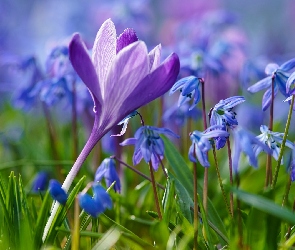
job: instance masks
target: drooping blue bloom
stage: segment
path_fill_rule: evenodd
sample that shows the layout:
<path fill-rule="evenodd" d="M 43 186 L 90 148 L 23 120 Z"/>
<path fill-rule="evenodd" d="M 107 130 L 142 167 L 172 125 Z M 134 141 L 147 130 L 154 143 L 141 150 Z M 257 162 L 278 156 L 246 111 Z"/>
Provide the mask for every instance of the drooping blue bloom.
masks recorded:
<path fill-rule="evenodd" d="M 254 167 L 256 168 L 257 166 L 257 156 L 255 152 L 254 146 L 259 147 L 271 155 L 271 151 L 267 145 L 263 142 L 256 138 L 254 134 L 250 133 L 250 132 L 239 127 L 233 130 L 234 145 L 233 152 L 233 160 L 232 162 L 234 171 L 237 172 L 238 170 L 240 155 L 242 151 L 248 158 L 249 164 Z"/>
<path fill-rule="evenodd" d="M 95 182 L 99 182 L 104 178 L 108 187 L 110 187 L 113 182 L 116 181 L 114 188 L 115 192 L 119 192 L 121 191 L 121 187 L 120 180 L 117 173 L 116 169 L 115 160 L 113 159 L 107 158 L 103 160 L 101 164 L 98 168 L 95 174 L 95 178 L 94 180 Z"/>
<path fill-rule="evenodd" d="M 295 67 L 295 58 L 293 58 L 280 66 L 274 63 L 271 63 L 266 66 L 265 71 L 265 72 L 268 76 L 250 87 L 248 89 L 249 92 L 254 93 L 264 89 L 267 89 L 263 96 L 262 103 L 262 108 L 264 112 L 268 107 L 269 107 L 271 103 L 272 89 L 272 81 L 274 81 L 274 96 L 276 96 L 278 92 L 278 90 L 284 95 L 282 96 L 288 97 L 288 91 L 286 91 L 286 83 L 290 75 L 289 71 Z"/>
<path fill-rule="evenodd" d="M 292 154 L 292 158 L 291 163 L 289 167 L 290 174 L 291 180 L 293 183 L 295 180 L 295 147 L 293 147 Z"/>
<path fill-rule="evenodd" d="M 238 126 L 238 122 L 236 118 L 236 114 L 233 110 L 234 107 L 239 104 L 245 101 L 245 98 L 242 96 L 234 96 L 224 100 L 220 100 L 214 107 L 210 112 L 210 124 L 211 126 L 218 125 L 223 127 L 223 130 L 227 130 L 229 128 L 233 129 L 237 124 Z M 218 137 L 215 139 L 216 143 L 216 148 L 219 149 L 223 147 L 225 145 L 227 137 Z"/>
<path fill-rule="evenodd" d="M 178 100 L 178 105 L 179 107 L 185 103 L 186 102 L 192 99 L 193 96 L 194 100 L 193 103 L 189 109 L 190 110 L 192 110 L 197 104 L 200 101 L 201 95 L 199 88 L 199 85 L 201 81 L 200 79 L 194 76 L 190 76 L 183 78 L 176 82 L 171 89 L 169 95 L 174 94 L 178 89 L 181 93 Z"/>
<path fill-rule="evenodd" d="M 260 135 L 256 137 L 258 139 L 269 147 L 271 151 L 271 153 L 275 160 L 278 160 L 278 156 L 279 158 L 281 144 L 283 140 L 284 133 L 282 133 L 270 131 L 266 125 L 261 125 L 260 129 L 261 133 Z M 261 146 L 257 145 L 255 146 L 254 147 L 256 157 L 261 151 L 266 151 Z M 294 144 L 291 141 L 287 140 L 286 141 L 286 146 L 292 149 L 294 148 Z M 281 164 L 283 164 L 283 160 L 282 158 Z"/>
<path fill-rule="evenodd" d="M 208 128 L 203 132 L 197 131 L 192 132 L 190 136 L 190 138 L 192 142 L 192 144 L 189 149 L 189 157 L 190 161 L 195 162 L 197 162 L 197 159 L 203 167 L 209 167 L 210 165 L 207 153 L 212 147 L 210 140 L 217 137 L 228 137 L 229 133 L 225 131 L 224 131 L 222 126 L 212 126 Z"/>
<path fill-rule="evenodd" d="M 164 156 L 164 143 L 159 134 L 164 134 L 178 138 L 180 137 L 175 134 L 170 130 L 165 128 L 158 128 L 150 126 L 141 126 L 136 132 L 134 138 L 129 138 L 119 144 L 123 146 L 130 145 L 135 145 L 135 150 L 133 156 L 133 164 L 136 165 L 143 159 L 148 163 L 151 161 L 154 170 L 157 171 L 160 161 Z"/>
<path fill-rule="evenodd" d="M 48 173 L 40 170 L 34 179 L 32 186 L 32 192 L 36 193 L 39 192 L 45 191 L 47 187 L 48 183 Z"/>
<path fill-rule="evenodd" d="M 109 195 L 102 186 L 98 184 L 94 184 L 92 187 L 93 193 L 93 197 L 92 197 L 86 193 L 81 192 L 78 196 L 80 207 L 93 217 L 98 217 L 98 215 L 102 213 L 108 208 L 108 209 L 112 208 L 112 203 L 111 199 Z"/>
<path fill-rule="evenodd" d="M 56 180 L 52 179 L 49 183 L 49 190 L 50 194 L 54 200 L 58 201 L 61 204 L 65 205 L 67 200 L 68 196 L 64 189 L 62 187 L 60 183 Z"/>
<path fill-rule="evenodd" d="M 197 120 L 198 117 L 201 117 L 201 111 L 198 109 L 194 109 L 190 110 L 189 108 L 189 104 L 187 103 L 185 103 L 179 107 L 178 106 L 177 104 L 176 104 L 172 106 L 164 112 L 163 116 L 163 120 L 167 125 L 172 123 L 178 126 L 183 126 L 188 118 L 190 118 L 194 120 Z"/>

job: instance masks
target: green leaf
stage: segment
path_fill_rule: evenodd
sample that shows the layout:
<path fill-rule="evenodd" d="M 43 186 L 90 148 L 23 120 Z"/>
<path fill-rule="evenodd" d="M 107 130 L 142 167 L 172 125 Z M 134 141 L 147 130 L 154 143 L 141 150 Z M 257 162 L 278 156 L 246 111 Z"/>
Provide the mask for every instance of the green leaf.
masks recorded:
<path fill-rule="evenodd" d="M 107 231 L 99 242 L 94 246 L 92 250 L 109 249 L 118 241 L 121 235 L 121 234 L 117 227 L 113 227 Z"/>
<path fill-rule="evenodd" d="M 163 209 L 163 213 L 164 221 L 168 224 L 170 220 L 173 209 L 174 201 L 175 201 L 174 197 L 175 191 L 175 186 L 174 179 L 172 179 L 168 178 L 167 181 L 165 191 L 163 197 L 162 203 Z"/>
<path fill-rule="evenodd" d="M 233 193 L 235 193 L 239 199 L 248 204 L 268 214 L 270 214 L 274 216 L 292 224 L 295 224 L 295 217 L 294 213 L 290 210 L 277 204 L 270 200 L 258 195 L 248 193 L 244 191 L 235 189 L 232 189 Z"/>
<path fill-rule="evenodd" d="M 187 191 L 192 200 L 193 198 L 193 176 L 191 172 L 186 163 L 180 154 L 171 142 L 167 138 L 163 136 L 163 140 L 165 145 L 165 155 L 177 179 L 181 184 Z M 228 242 L 227 232 L 223 223 L 212 203 L 208 197 L 208 205 L 207 209 L 209 225 L 217 234 L 217 235 L 223 244 L 227 244 Z M 203 194 L 202 187 L 198 184 L 198 188 L 199 194 L 201 199 L 203 199 L 202 194 Z"/>

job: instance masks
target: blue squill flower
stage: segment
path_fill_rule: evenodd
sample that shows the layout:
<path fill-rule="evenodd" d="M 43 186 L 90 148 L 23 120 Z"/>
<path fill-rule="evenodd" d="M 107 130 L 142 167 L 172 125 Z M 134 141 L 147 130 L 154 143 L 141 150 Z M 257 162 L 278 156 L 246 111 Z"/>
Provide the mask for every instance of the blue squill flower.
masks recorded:
<path fill-rule="evenodd" d="M 61 204 L 65 205 L 68 197 L 67 193 L 65 191 L 62 187 L 60 183 L 56 180 L 52 179 L 49 183 L 49 192 L 53 199 L 57 201 Z"/>
<path fill-rule="evenodd" d="M 116 181 L 114 188 L 115 192 L 119 192 L 121 191 L 121 187 L 120 180 L 117 173 L 116 169 L 115 160 L 113 159 L 107 158 L 103 160 L 101 164 L 98 168 L 95 174 L 95 178 L 94 180 L 95 182 L 99 182 L 104 178 L 106 182 L 107 187 L 110 187 L 113 182 Z"/>
<path fill-rule="evenodd" d="M 261 133 L 260 135 L 256 137 L 258 139 L 263 143 L 267 145 L 271 151 L 271 153 L 275 160 L 278 160 L 278 157 L 280 153 L 280 150 L 281 144 L 283 140 L 284 133 L 282 133 L 270 131 L 266 125 L 261 125 L 260 129 Z M 265 151 L 262 147 L 257 145 L 257 146 L 254 147 L 256 157 L 261 151 Z M 286 141 L 286 146 L 292 149 L 294 148 L 294 144 L 291 141 L 287 140 Z M 282 158 L 281 164 L 283 164 L 283 160 Z"/>
<path fill-rule="evenodd" d="M 234 107 L 239 104 L 245 101 L 245 98 L 242 96 L 234 96 L 224 100 L 220 100 L 214 107 L 210 112 L 210 124 L 211 126 L 218 125 L 223 127 L 223 130 L 227 130 L 229 128 L 233 129 L 237 124 L 238 126 L 238 122 L 236 118 L 236 114 L 233 110 Z M 215 139 L 217 149 L 224 147 L 227 137 L 219 137 Z"/>
<path fill-rule="evenodd" d="M 210 165 L 207 154 L 210 149 L 212 149 L 212 146 L 210 140 L 217 137 L 228 137 L 229 133 L 225 131 L 224 131 L 222 126 L 212 126 L 208 128 L 203 132 L 197 131 L 195 131 L 190 134 L 190 138 L 192 142 L 192 144 L 189 149 L 189 157 L 190 161 L 195 162 L 197 162 L 197 159 L 203 167 L 209 167 Z"/>
<path fill-rule="evenodd" d="M 190 76 L 183 78 L 176 82 L 171 89 L 169 95 L 174 94 L 178 89 L 181 93 L 178 100 L 178 105 L 179 107 L 185 103 L 193 98 L 194 99 L 193 103 L 189 109 L 190 110 L 192 110 L 197 104 L 200 100 L 201 96 L 200 90 L 199 89 L 200 79 L 194 76 Z"/>
<path fill-rule="evenodd" d="M 274 63 L 271 63 L 266 66 L 265 71 L 265 72 L 268 76 L 250 87 L 248 89 L 249 92 L 254 93 L 264 89 L 267 89 L 263 96 L 262 103 L 262 108 L 264 112 L 268 107 L 269 107 L 271 103 L 272 89 L 272 81 L 274 81 L 274 96 L 276 96 L 278 92 L 279 89 L 283 96 L 287 97 L 289 96 L 286 90 L 286 83 L 290 75 L 289 71 L 295 67 L 295 58 L 293 58 L 280 66 Z"/>
<path fill-rule="evenodd" d="M 180 65 L 178 56 L 174 53 L 167 57 L 163 63 L 160 63 L 161 46 L 159 45 L 148 53 L 147 47 L 143 41 L 139 41 L 133 29 L 126 29 L 117 39 L 115 26 L 109 18 L 102 25 L 97 34 L 92 51 L 92 57 L 90 57 L 85 44 L 82 40 L 79 34 L 75 34 L 72 39 L 69 46 L 69 56 L 73 67 L 90 92 L 94 102 L 94 109 L 95 116 L 93 128 L 88 140 L 69 173 L 63 183 L 63 187 L 67 192 L 86 158 L 100 139 L 118 123 L 133 111 L 161 96 L 169 90 L 175 82 L 179 71 Z M 45 240 L 49 229 L 59 205 L 55 204 L 49 219 L 44 230 L 43 240 Z"/>
<path fill-rule="evenodd" d="M 293 147 L 292 154 L 292 158 L 289 169 L 290 173 L 290 177 L 292 182 L 294 182 L 295 180 L 295 147 Z"/>
<path fill-rule="evenodd" d="M 36 193 L 39 192 L 45 191 L 47 187 L 48 183 L 48 173 L 40 170 L 34 179 L 32 186 L 32 192 Z"/>
<path fill-rule="evenodd" d="M 233 152 L 233 159 L 232 163 L 233 165 L 233 169 L 234 169 L 236 173 L 238 170 L 240 155 L 242 151 L 248 158 L 249 164 L 254 167 L 256 168 L 257 166 L 257 156 L 255 153 L 255 148 L 253 147 L 259 147 L 269 154 L 271 154 L 271 151 L 267 145 L 263 142 L 256 138 L 256 136 L 248 131 L 241 128 L 237 128 L 233 130 L 234 145 Z"/>
<path fill-rule="evenodd" d="M 107 209 L 113 208 L 112 207 L 112 202 L 110 196 L 102 186 L 98 184 L 94 184 L 92 187 L 93 193 L 93 197 L 92 197 L 86 193 L 82 192 L 78 195 L 78 196 L 80 207 L 93 217 L 97 217 Z"/>
<path fill-rule="evenodd" d="M 141 126 L 136 132 L 134 138 L 129 138 L 119 144 L 123 146 L 130 145 L 135 145 L 135 150 L 133 156 L 133 164 L 136 165 L 143 159 L 148 163 L 151 161 L 154 170 L 157 171 L 159 166 L 160 160 L 162 160 L 164 156 L 164 144 L 159 134 L 164 134 L 178 138 L 180 138 L 170 130 L 165 128 L 158 128 L 150 126 Z"/>

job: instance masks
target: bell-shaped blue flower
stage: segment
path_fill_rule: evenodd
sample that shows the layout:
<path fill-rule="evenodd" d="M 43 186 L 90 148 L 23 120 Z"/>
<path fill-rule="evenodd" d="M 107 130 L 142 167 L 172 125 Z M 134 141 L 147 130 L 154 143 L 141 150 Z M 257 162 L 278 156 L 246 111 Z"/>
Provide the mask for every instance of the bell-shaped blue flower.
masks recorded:
<path fill-rule="evenodd" d="M 238 126 L 238 122 L 236 118 L 236 114 L 233 110 L 234 107 L 239 104 L 245 101 L 245 98 L 242 96 L 234 96 L 224 100 L 220 100 L 214 107 L 210 112 L 210 125 L 213 126 L 218 125 L 223 127 L 223 130 L 227 130 L 229 128 L 233 129 L 237 124 Z M 219 137 L 215 139 L 216 143 L 216 148 L 219 149 L 223 147 L 224 147 L 227 138 L 225 137 Z"/>
<path fill-rule="evenodd" d="M 159 134 L 164 134 L 178 138 L 180 137 L 175 134 L 170 130 L 165 128 L 158 128 L 150 126 L 141 126 L 136 132 L 134 138 L 129 138 L 119 144 L 123 146 L 130 145 L 135 145 L 135 149 L 133 157 L 133 164 L 136 165 L 143 159 L 148 163 L 151 161 L 154 170 L 157 171 L 160 161 L 164 156 L 164 144 Z"/>
<path fill-rule="evenodd" d="M 92 187 L 93 193 L 93 197 L 92 197 L 86 193 L 81 192 L 78 196 L 80 207 L 93 217 L 97 217 L 102 213 L 108 208 L 112 208 L 112 203 L 111 199 L 109 195 L 102 186 L 98 184 L 94 184 Z"/>
<path fill-rule="evenodd" d="M 246 130 L 245 130 L 241 128 L 237 128 L 233 130 L 234 143 L 233 154 L 233 160 L 232 162 L 234 171 L 237 172 L 238 170 L 240 155 L 242 151 L 248 158 L 249 164 L 254 167 L 256 168 L 257 166 L 257 156 L 255 152 L 254 146 L 259 147 L 269 154 L 271 154 L 271 151 L 268 146 L 255 137 L 255 135 Z"/>
<path fill-rule="evenodd" d="M 37 193 L 35 192 L 45 191 L 47 187 L 48 183 L 48 173 L 40 170 L 34 179 L 32 186 L 32 192 Z"/>
<path fill-rule="evenodd" d="M 60 183 L 56 180 L 52 179 L 49 183 L 49 192 L 53 199 L 57 201 L 61 204 L 65 205 L 68 197 L 67 193 L 65 191 L 62 187 Z"/>
<path fill-rule="evenodd" d="M 181 93 L 178 100 L 178 106 L 182 105 L 193 98 L 194 99 L 193 103 L 189 109 L 190 110 L 192 110 L 197 104 L 200 100 L 201 96 L 200 90 L 199 89 L 200 79 L 194 76 L 190 76 L 183 78 L 176 82 L 172 87 L 169 94 L 174 94 L 178 89 Z"/>
<path fill-rule="evenodd" d="M 257 138 L 259 140 L 263 143 L 267 145 L 271 151 L 271 153 L 275 160 L 279 160 L 278 159 L 280 152 L 281 144 L 283 140 L 284 133 L 282 133 L 270 131 L 266 125 L 261 125 L 260 129 L 261 133 Z M 255 155 L 257 155 L 262 151 L 266 151 L 260 146 L 256 145 L 255 147 L 254 145 Z M 294 144 L 291 141 L 287 140 L 286 141 L 286 146 L 292 149 L 294 148 Z M 281 164 L 283 164 L 283 160 L 282 158 Z"/>
<path fill-rule="evenodd" d="M 222 131 L 222 126 L 212 126 L 208 128 L 203 132 L 197 131 L 195 131 L 190 134 L 190 138 L 192 142 L 192 144 L 189 149 L 189 157 L 190 161 L 195 162 L 198 160 L 203 167 L 209 167 L 210 165 L 207 153 L 212 147 L 210 140 L 213 138 L 220 137 L 228 137 L 229 133 L 223 130 Z"/>
<path fill-rule="evenodd" d="M 103 160 L 101 164 L 98 168 L 95 174 L 95 178 L 94 180 L 95 182 L 99 182 L 104 178 L 108 187 L 115 181 L 116 182 L 114 186 L 114 188 L 115 192 L 119 192 L 121 191 L 121 187 L 120 180 L 117 173 L 116 169 L 115 160 L 113 159 L 107 158 Z"/>
<path fill-rule="evenodd" d="M 293 58 L 280 66 L 274 63 L 271 63 L 266 66 L 265 71 L 265 72 L 268 76 L 265 78 L 259 81 L 250 87 L 248 89 L 249 92 L 254 93 L 264 89 L 267 89 L 265 93 L 264 94 L 262 101 L 262 108 L 264 112 L 271 104 L 272 92 L 272 81 L 274 81 L 274 95 L 276 96 L 279 90 L 285 97 L 289 96 L 286 90 L 286 83 L 291 74 L 287 71 L 289 71 L 295 67 L 295 58 Z"/>

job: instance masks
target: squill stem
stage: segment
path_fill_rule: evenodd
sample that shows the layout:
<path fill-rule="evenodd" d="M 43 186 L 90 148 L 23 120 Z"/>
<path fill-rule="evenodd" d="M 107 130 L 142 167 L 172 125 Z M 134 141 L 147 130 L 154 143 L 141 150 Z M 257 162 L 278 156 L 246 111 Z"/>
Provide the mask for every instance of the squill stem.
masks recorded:
<path fill-rule="evenodd" d="M 152 164 L 151 160 L 149 163 L 149 167 L 151 176 L 151 181 L 153 189 L 154 196 L 156 204 L 156 208 L 158 213 L 158 216 L 160 221 L 162 220 L 162 216 L 160 204 L 158 194 L 155 180 L 154 175 Z"/>
<path fill-rule="evenodd" d="M 55 128 L 51 116 L 50 112 L 46 104 L 47 103 L 42 102 L 43 110 L 45 116 L 47 127 L 49 129 L 47 129 L 49 137 L 50 144 L 52 152 L 52 156 L 55 161 L 59 161 L 60 159 L 58 152 L 57 145 L 57 141 L 58 141 Z M 60 165 L 58 164 L 56 165 L 57 175 L 57 179 L 60 181 L 62 181 L 64 177 L 63 177 L 62 173 L 62 169 Z"/>
<path fill-rule="evenodd" d="M 291 178 L 289 174 L 288 176 L 288 180 L 286 186 L 285 191 L 283 196 L 282 207 L 284 207 L 288 199 L 289 194 L 291 185 Z"/>
<path fill-rule="evenodd" d="M 267 156 L 266 169 L 265 184 L 265 188 L 267 188 L 270 184 L 272 181 L 272 168 L 271 155 L 268 154 Z M 274 103 L 274 75 L 272 78 L 272 82 L 271 89 L 272 91 L 271 96 L 270 113 L 269 126 L 269 130 L 272 131 L 273 129 L 273 121 Z"/>
<path fill-rule="evenodd" d="M 240 201 L 241 200 L 237 199 L 237 211 L 238 221 L 237 219 L 238 225 L 239 242 L 239 249 L 243 249 L 243 228 L 242 223 L 241 208 Z M 240 182 L 239 174 L 237 171 L 236 176 L 237 189 L 239 188 Z"/>
<path fill-rule="evenodd" d="M 224 202 L 225 202 L 226 206 L 231 217 L 233 217 L 233 215 L 232 215 L 230 207 L 228 203 L 225 191 L 223 186 L 221 177 L 218 164 L 216 153 L 216 149 L 214 144 L 213 149 L 213 153 L 215 165 L 217 175 L 218 179 L 219 185 L 221 189 L 222 194 Z"/>
<path fill-rule="evenodd" d="M 205 213 L 207 213 L 207 209 L 208 191 L 208 167 L 205 167 L 204 172 L 204 177 L 203 194 L 203 204 Z M 202 110 L 203 120 L 204 130 L 208 129 L 207 128 L 207 119 L 205 101 L 205 83 L 204 79 L 201 78 L 200 80 L 202 88 L 201 87 L 202 97 Z"/>
<path fill-rule="evenodd" d="M 115 157 L 110 157 L 112 158 L 119 162 L 120 163 L 133 171 L 142 177 L 150 181 L 151 182 L 152 182 L 151 178 L 148 176 L 144 174 L 138 170 L 127 164 L 121 160 Z M 165 187 L 158 183 L 156 183 L 159 188 L 163 190 L 165 190 Z"/>
<path fill-rule="evenodd" d="M 290 125 L 291 121 L 293 108 L 294 102 L 294 94 L 292 97 L 290 106 L 288 116 L 286 125 L 284 133 L 284 135 L 280 149 L 280 151 L 277 163 L 275 170 L 275 173 L 273 179 L 272 185 L 272 189 L 275 189 L 276 184 L 279 171 L 284 150 L 287 138 Z"/>
<path fill-rule="evenodd" d="M 230 141 L 228 137 L 227 139 L 227 144 L 228 154 L 229 166 L 230 182 L 230 183 L 233 188 L 233 179 L 232 162 L 231 150 Z M 234 212 L 233 211 L 234 207 L 233 200 L 233 194 L 234 193 L 230 192 L 230 210 L 233 217 Z"/>

